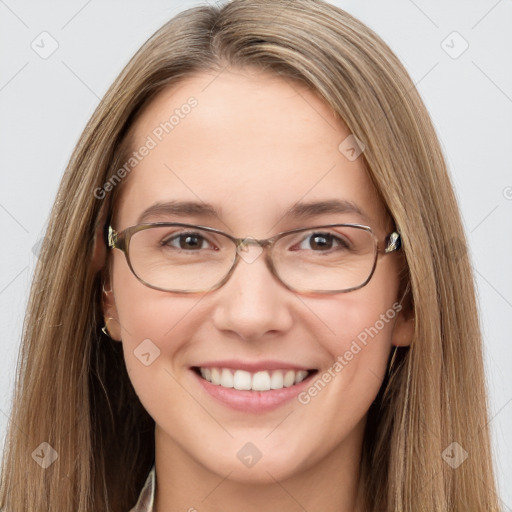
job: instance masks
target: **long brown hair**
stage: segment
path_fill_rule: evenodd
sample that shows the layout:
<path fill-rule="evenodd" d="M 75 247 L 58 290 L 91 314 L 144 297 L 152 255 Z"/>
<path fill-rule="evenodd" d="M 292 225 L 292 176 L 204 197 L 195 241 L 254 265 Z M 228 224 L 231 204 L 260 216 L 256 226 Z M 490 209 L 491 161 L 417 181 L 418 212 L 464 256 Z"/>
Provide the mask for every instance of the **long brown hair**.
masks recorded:
<path fill-rule="evenodd" d="M 110 189 L 98 199 L 99 192 L 118 170 L 129 149 L 128 135 L 139 113 L 161 91 L 195 72 L 212 71 L 220 74 L 226 66 L 255 68 L 272 72 L 315 90 L 365 145 L 363 156 L 371 178 L 401 233 L 416 331 L 411 346 L 399 349 L 377 398 L 369 410 L 362 459 L 367 510 L 372 512 L 495 511 L 498 507 L 488 429 L 488 410 L 481 341 L 474 289 L 459 212 L 437 137 L 424 105 L 407 72 L 386 44 L 370 29 L 339 8 L 318 0 L 235 0 L 221 7 L 203 6 L 184 11 L 164 25 L 137 52 L 107 92 L 88 123 L 69 162 L 55 202 L 33 282 L 24 328 L 12 411 L 3 458 L 0 504 L 10 512 L 41 511 L 128 511 L 133 505 L 154 459 L 154 422 L 141 405 L 126 372 L 121 345 L 102 335 L 101 274 L 91 263 L 96 229 L 112 211 L 113 199 Z M 446 456 L 456 451 L 470 455 L 457 467 L 446 463 Z M 59 457 L 44 470 L 37 457 L 50 461 L 50 446 Z M 117 196 L 122 187 L 113 187 Z"/>

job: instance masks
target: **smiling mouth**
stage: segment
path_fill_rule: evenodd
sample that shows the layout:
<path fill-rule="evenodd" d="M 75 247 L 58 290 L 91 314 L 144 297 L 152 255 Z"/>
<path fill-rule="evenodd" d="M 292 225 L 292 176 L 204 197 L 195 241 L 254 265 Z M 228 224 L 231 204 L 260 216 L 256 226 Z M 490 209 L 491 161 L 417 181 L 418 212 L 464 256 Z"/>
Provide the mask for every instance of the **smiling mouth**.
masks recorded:
<path fill-rule="evenodd" d="M 250 372 L 243 370 L 234 370 L 229 368 L 207 367 L 209 368 L 193 367 L 193 371 L 199 376 L 210 383 L 226 388 L 230 388 L 238 390 L 263 391 L 277 390 L 293 386 L 316 374 L 318 369 L 307 370 L 277 369 L 277 370 Z"/>

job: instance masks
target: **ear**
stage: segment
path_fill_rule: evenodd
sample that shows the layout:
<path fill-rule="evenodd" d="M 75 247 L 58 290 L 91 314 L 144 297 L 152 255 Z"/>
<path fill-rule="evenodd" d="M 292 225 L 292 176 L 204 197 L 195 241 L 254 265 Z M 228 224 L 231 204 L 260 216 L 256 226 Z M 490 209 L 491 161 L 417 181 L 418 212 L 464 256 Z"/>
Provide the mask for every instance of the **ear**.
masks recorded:
<path fill-rule="evenodd" d="M 121 328 L 115 301 L 115 297 L 110 283 L 110 279 L 108 276 L 108 272 L 106 269 L 103 273 L 104 277 L 103 281 L 102 300 L 102 309 L 104 317 L 106 329 L 112 339 L 116 341 L 121 341 Z"/>
<path fill-rule="evenodd" d="M 397 317 L 394 327 L 392 335 L 392 346 L 409 346 L 411 343 L 414 335 L 415 327 L 414 316 L 406 317 L 406 315 L 400 312 Z"/>
<path fill-rule="evenodd" d="M 405 305 L 400 310 L 397 315 L 392 334 L 392 346 L 408 346 L 411 344 L 415 330 L 415 324 L 414 309 L 410 290 L 408 285 L 406 291 L 404 294 L 400 303 Z"/>
<path fill-rule="evenodd" d="M 103 202 L 94 231 L 93 247 L 91 255 L 91 267 L 95 273 L 101 271 L 102 275 L 102 294 L 101 305 L 105 323 L 106 329 L 112 339 L 117 341 L 121 341 L 121 332 L 115 300 L 114 293 L 112 289 L 110 277 L 111 271 L 108 264 L 107 249 L 105 242 L 104 233 L 105 225 L 107 221 L 107 207 Z"/>

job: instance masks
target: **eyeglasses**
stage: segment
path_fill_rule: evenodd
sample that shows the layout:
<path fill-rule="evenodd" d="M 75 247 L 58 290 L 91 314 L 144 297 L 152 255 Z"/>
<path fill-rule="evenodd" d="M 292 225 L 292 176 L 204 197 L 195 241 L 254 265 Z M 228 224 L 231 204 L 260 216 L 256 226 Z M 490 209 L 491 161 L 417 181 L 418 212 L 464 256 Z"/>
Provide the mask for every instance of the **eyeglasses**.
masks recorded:
<path fill-rule="evenodd" d="M 139 281 L 151 288 L 164 291 L 183 293 L 195 293 L 215 290 L 225 284 L 241 259 L 250 264 L 264 252 L 265 261 L 272 274 L 288 289 L 299 292 L 326 293 L 343 293 L 361 288 L 369 282 L 375 270 L 379 253 L 385 255 L 398 250 L 401 245 L 399 232 L 394 231 L 387 236 L 381 249 L 376 236 L 368 226 L 357 224 L 334 224 L 296 229 L 280 233 L 269 239 L 237 238 L 214 228 L 187 224 L 166 222 L 138 224 L 119 232 L 108 226 L 108 247 L 123 251 L 130 269 Z M 252 255 L 249 246 L 254 246 Z"/>

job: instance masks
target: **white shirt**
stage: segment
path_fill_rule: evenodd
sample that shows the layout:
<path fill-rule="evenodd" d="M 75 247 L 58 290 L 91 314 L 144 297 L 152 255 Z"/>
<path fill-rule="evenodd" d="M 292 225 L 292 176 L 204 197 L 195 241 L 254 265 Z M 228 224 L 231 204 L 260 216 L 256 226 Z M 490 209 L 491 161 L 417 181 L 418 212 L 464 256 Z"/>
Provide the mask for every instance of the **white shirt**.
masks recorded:
<path fill-rule="evenodd" d="M 154 463 L 147 477 L 144 485 L 139 495 L 138 501 L 135 506 L 128 512 L 152 512 L 154 507 L 155 489 L 155 466 Z"/>

